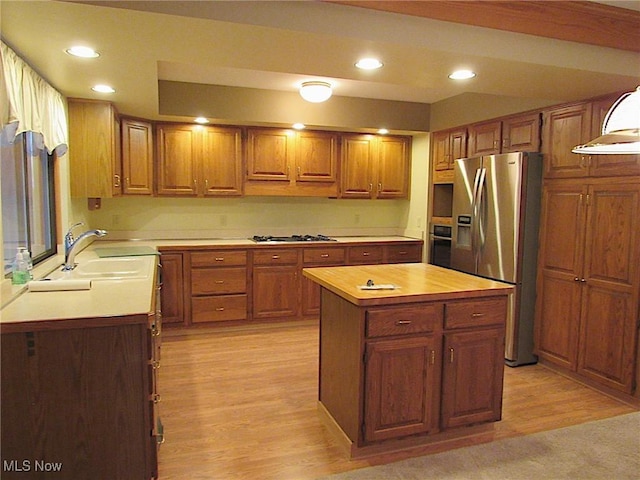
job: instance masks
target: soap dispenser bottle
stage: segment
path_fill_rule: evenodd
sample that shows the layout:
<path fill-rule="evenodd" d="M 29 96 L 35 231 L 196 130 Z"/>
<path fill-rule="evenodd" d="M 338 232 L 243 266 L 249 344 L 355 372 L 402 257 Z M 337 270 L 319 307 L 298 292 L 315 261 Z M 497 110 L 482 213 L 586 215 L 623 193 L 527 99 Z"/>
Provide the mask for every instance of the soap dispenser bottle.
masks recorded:
<path fill-rule="evenodd" d="M 22 285 L 26 284 L 29 280 L 29 274 L 27 262 L 25 260 L 22 252 L 19 247 L 12 265 L 12 285 Z"/>

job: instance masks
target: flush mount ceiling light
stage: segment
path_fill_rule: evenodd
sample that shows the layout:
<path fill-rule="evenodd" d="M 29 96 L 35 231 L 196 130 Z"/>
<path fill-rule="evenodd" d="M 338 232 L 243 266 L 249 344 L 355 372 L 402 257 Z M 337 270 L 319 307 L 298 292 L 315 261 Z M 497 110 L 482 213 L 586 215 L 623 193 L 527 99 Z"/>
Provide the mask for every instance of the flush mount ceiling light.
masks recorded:
<path fill-rule="evenodd" d="M 472 78 L 476 76 L 476 73 L 470 70 L 457 70 L 452 73 L 447 77 L 454 80 L 463 80 Z"/>
<path fill-rule="evenodd" d="M 291 127 L 297 130 L 302 130 L 306 128 L 306 126 L 302 123 L 294 123 Z"/>
<path fill-rule="evenodd" d="M 99 53 L 89 47 L 81 46 L 73 46 L 66 50 L 66 53 L 73 56 L 84 58 L 95 58 L 99 56 Z"/>
<path fill-rule="evenodd" d="M 361 58 L 355 65 L 356 67 L 365 70 L 374 70 L 382 67 L 383 63 L 379 60 L 375 58 Z"/>
<path fill-rule="evenodd" d="M 332 94 L 331 84 L 323 81 L 309 81 L 307 82 L 303 82 L 300 88 L 300 94 L 304 100 L 314 103 L 324 102 L 330 98 Z"/>
<path fill-rule="evenodd" d="M 576 146 L 571 152 L 583 154 L 640 154 L 640 86 L 635 91 L 626 93 L 619 98 L 608 111 L 604 119 L 602 127 L 602 135 L 583 145 Z"/>
<path fill-rule="evenodd" d="M 378 133 L 384 135 L 389 133 L 388 129 L 384 128 L 380 128 L 378 131 Z"/>
<path fill-rule="evenodd" d="M 93 91 L 101 93 L 115 93 L 115 89 L 112 87 L 108 85 L 98 84 L 100 85 L 95 85 L 92 89 Z"/>
<path fill-rule="evenodd" d="M 209 123 L 209 120 L 207 118 L 203 117 L 198 117 L 194 119 L 195 122 L 199 124 L 205 124 Z"/>

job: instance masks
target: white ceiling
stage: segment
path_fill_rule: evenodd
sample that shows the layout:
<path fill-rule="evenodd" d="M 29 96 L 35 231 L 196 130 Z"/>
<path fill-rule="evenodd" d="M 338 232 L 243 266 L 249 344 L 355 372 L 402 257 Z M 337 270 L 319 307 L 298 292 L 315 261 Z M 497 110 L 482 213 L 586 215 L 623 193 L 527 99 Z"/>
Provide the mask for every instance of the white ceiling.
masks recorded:
<path fill-rule="evenodd" d="M 91 5 L 67 2 L 3 0 L 0 4 L 2 38 L 66 96 L 111 99 L 122 113 L 154 119 L 163 119 L 158 110 L 158 79 L 287 91 L 293 92 L 303 80 L 324 79 L 334 84 L 334 95 L 427 103 L 433 103 L 463 94 L 484 94 L 564 102 L 632 88 L 640 83 L 640 53 L 632 52 L 363 9 L 313 1 L 201 1 L 197 2 L 147 1 L 95 2 Z M 74 43 L 95 47 L 102 55 L 92 60 L 72 58 L 63 52 Z M 360 56 L 378 56 L 386 65 L 375 72 L 361 72 L 352 65 Z M 479 73 L 475 79 L 458 83 L 448 80 L 447 73 L 464 66 Z M 90 87 L 98 82 L 112 84 L 118 92 L 109 97 L 91 92 Z M 640 2 L 608 2 L 640 10 Z"/>

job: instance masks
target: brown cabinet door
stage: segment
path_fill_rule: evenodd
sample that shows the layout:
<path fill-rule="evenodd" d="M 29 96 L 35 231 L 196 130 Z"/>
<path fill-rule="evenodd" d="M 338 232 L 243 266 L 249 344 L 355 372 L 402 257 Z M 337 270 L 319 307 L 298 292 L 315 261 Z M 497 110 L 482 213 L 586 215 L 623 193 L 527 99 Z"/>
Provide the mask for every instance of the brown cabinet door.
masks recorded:
<path fill-rule="evenodd" d="M 378 150 L 376 171 L 377 175 L 376 187 L 377 191 L 377 198 L 406 198 L 408 194 L 410 167 L 410 139 L 403 137 L 392 137 L 382 136 L 378 138 Z"/>
<path fill-rule="evenodd" d="M 298 269 L 296 265 L 282 265 L 264 266 L 253 266 L 253 319 L 294 317 L 298 315 L 299 281 Z"/>
<path fill-rule="evenodd" d="M 538 152 L 540 149 L 540 140 L 541 118 L 540 112 L 531 114 L 508 118 L 502 121 L 502 153 L 525 151 L 530 152 Z"/>
<path fill-rule="evenodd" d="M 161 253 L 161 301 L 162 321 L 166 324 L 184 324 L 185 320 L 184 315 L 184 309 L 183 294 L 184 290 L 183 261 L 183 255 L 180 253 Z"/>
<path fill-rule="evenodd" d="M 500 153 L 501 149 L 502 135 L 502 121 L 493 121 L 469 126 L 469 156 L 491 155 Z"/>
<path fill-rule="evenodd" d="M 581 103 L 575 105 L 544 111 L 544 130 L 543 139 L 544 169 L 546 178 L 584 177 L 588 175 L 587 158 L 581 154 L 572 153 L 572 149 L 577 145 L 583 144 L 591 139 L 591 103 Z"/>
<path fill-rule="evenodd" d="M 582 310 L 578 372 L 612 388 L 632 393 L 637 336 L 638 293 L 640 250 L 640 183 L 622 185 L 593 185 L 589 191 L 585 256 L 583 281 Z"/>
<path fill-rule="evenodd" d="M 237 196 L 242 194 L 242 161 L 241 128 L 227 128 L 207 127 L 202 129 L 202 152 L 200 176 L 202 184 L 201 190 L 205 196 Z"/>
<path fill-rule="evenodd" d="M 536 352 L 540 357 L 569 369 L 576 370 L 581 294 L 580 282 L 584 253 L 584 228 L 586 216 L 586 200 L 587 188 L 578 183 L 557 182 L 545 186 L 543 190 L 538 267 L 537 300 L 535 330 L 535 338 Z"/>
<path fill-rule="evenodd" d="M 304 131 L 306 132 L 298 132 L 296 136 L 295 161 L 296 170 L 295 174 L 296 182 L 327 182 L 331 183 L 337 181 L 338 156 L 338 134 L 323 132 Z"/>
<path fill-rule="evenodd" d="M 294 137 L 291 131 L 284 129 L 248 129 L 247 152 L 247 180 L 267 180 L 290 181 L 290 168 L 293 163 Z"/>
<path fill-rule="evenodd" d="M 162 195 L 196 195 L 198 191 L 198 162 L 201 154 L 200 143 L 197 137 L 197 130 L 189 125 L 159 125 L 157 131 L 158 144 L 157 149 L 158 158 L 157 167 L 157 194 Z"/>
<path fill-rule="evenodd" d="M 153 191 L 153 144 L 152 125 L 147 122 L 124 118 L 121 123 L 122 133 L 122 155 L 123 177 L 123 193 L 129 195 L 152 195 Z"/>
<path fill-rule="evenodd" d="M 439 386 L 439 364 L 440 354 L 436 339 L 440 341 L 440 336 L 430 335 L 391 340 L 371 341 L 366 345 L 364 427 L 364 441 L 371 442 L 409 435 L 434 431 L 437 427 Z"/>
<path fill-rule="evenodd" d="M 374 167 L 377 161 L 376 156 L 375 136 L 371 135 L 344 135 L 342 138 L 342 163 L 341 196 L 344 198 L 373 198 L 374 194 L 373 177 Z"/>
<path fill-rule="evenodd" d="M 446 170 L 450 168 L 450 152 L 451 144 L 449 131 L 442 131 L 433 133 L 432 139 L 433 145 L 432 147 L 433 169 L 437 171 Z"/>
<path fill-rule="evenodd" d="M 482 422 L 501 420 L 501 415 L 504 359 L 504 329 L 487 329 L 485 330 L 450 333 L 445 333 L 443 357 L 443 388 L 441 402 L 441 428 L 449 428 Z"/>
<path fill-rule="evenodd" d="M 588 158 L 591 176 L 639 175 L 640 175 L 640 154 L 619 155 L 590 155 Z M 618 98 L 617 94 L 615 97 L 608 98 L 593 102 L 592 111 L 592 128 L 591 139 L 601 136 L 603 122 L 608 111 L 613 104 Z"/>
<path fill-rule="evenodd" d="M 110 198 L 121 194 L 122 190 L 120 143 L 120 126 L 117 112 L 111 103 L 99 101 L 76 99 L 70 99 L 68 103 L 69 135 L 70 188 L 72 197 L 97 198 Z"/>

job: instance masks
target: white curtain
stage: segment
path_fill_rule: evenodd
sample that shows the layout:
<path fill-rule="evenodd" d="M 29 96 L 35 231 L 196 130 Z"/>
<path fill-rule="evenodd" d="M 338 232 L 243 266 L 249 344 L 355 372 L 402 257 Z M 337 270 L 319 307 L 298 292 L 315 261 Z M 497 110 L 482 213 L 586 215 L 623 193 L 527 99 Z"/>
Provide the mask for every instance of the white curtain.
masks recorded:
<path fill-rule="evenodd" d="M 61 94 L 52 87 L 19 57 L 4 42 L 0 42 L 1 50 L 0 95 L 0 125 L 4 139 L 9 142 L 13 141 L 16 135 L 28 131 L 37 133 L 37 141 L 42 143 L 38 147 L 45 149 L 51 154 L 54 150 L 59 157 L 67 152 L 68 133 L 64 99 Z"/>

